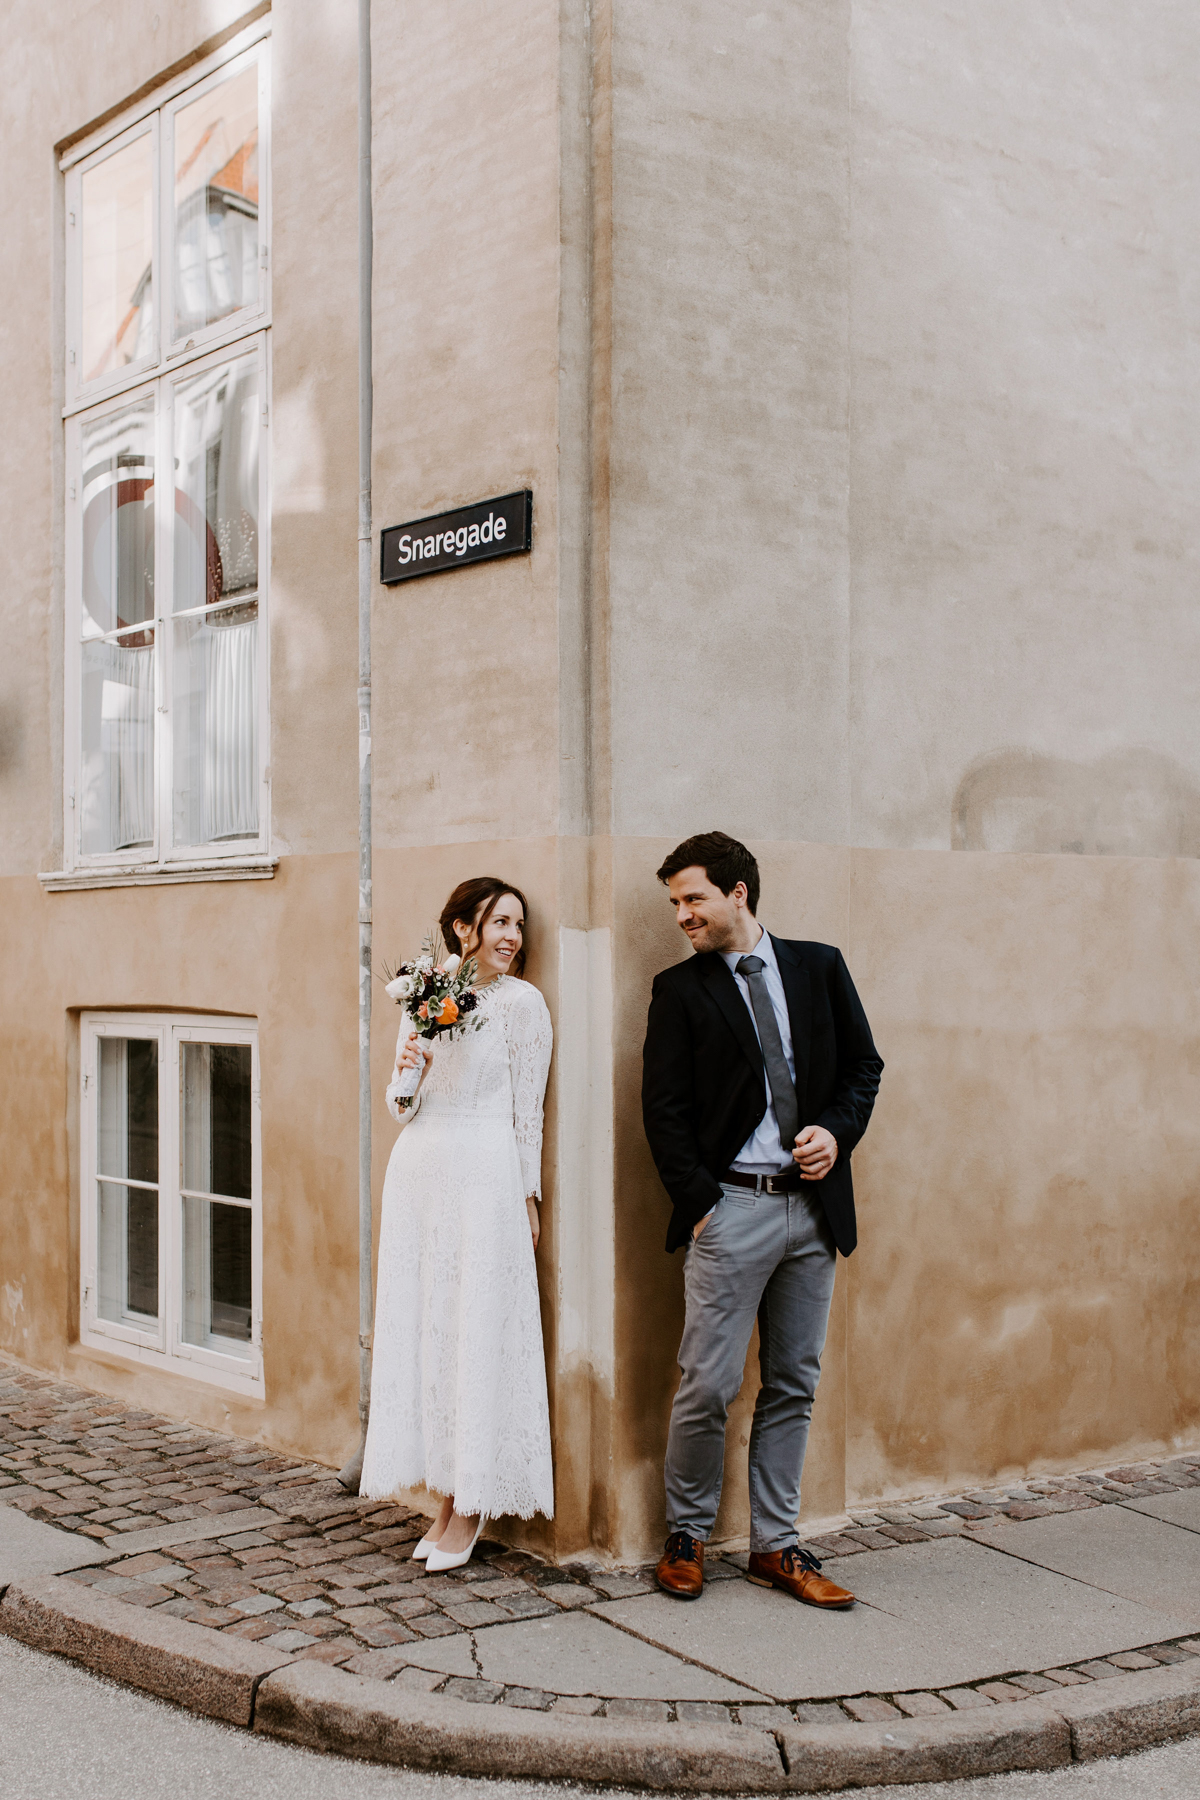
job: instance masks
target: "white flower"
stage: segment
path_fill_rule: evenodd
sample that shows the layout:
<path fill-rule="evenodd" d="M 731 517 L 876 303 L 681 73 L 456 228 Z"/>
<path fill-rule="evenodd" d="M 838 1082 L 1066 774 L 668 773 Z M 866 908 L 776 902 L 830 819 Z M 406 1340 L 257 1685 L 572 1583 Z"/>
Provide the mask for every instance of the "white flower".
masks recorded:
<path fill-rule="evenodd" d="M 458 955 L 451 955 L 442 966 L 445 974 L 452 977 L 456 974 L 461 964 L 461 957 Z"/>
<path fill-rule="evenodd" d="M 398 1001 L 405 1001 L 413 995 L 416 985 L 411 975 L 401 975 L 386 985 L 385 992 L 389 998 Z"/>

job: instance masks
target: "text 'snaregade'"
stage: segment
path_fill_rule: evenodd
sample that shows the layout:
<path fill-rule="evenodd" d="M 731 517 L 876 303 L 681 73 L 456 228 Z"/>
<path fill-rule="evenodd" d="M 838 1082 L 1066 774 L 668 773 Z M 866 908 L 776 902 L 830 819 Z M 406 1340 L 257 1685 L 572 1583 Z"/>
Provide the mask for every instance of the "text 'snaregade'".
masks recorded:
<path fill-rule="evenodd" d="M 388 528 L 381 533 L 381 581 L 389 585 L 426 575 L 448 571 L 461 565 L 529 551 L 531 547 L 532 491 L 523 490 L 501 497 Z"/>

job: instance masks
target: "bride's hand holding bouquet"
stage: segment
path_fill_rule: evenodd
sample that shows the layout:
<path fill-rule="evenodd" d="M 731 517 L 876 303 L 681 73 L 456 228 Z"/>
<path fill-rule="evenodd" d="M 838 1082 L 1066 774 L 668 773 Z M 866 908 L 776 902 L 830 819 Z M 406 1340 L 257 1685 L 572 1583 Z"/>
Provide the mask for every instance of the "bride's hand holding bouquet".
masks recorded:
<path fill-rule="evenodd" d="M 433 1058 L 434 1053 L 432 1045 L 427 1042 L 422 1042 L 413 1031 L 402 1049 L 397 1055 L 395 1067 L 395 1074 L 398 1080 L 403 1070 L 410 1068 L 420 1070 L 422 1074 Z"/>
<path fill-rule="evenodd" d="M 403 1008 L 413 1030 L 396 1058 L 397 1100 L 401 1110 L 410 1106 L 422 1076 L 433 1056 L 432 1040 L 439 1035 L 454 1035 L 480 1027 L 484 1016 L 471 1017 L 478 1007 L 478 997 L 472 987 L 476 974 L 476 959 L 452 955 L 439 962 L 435 961 L 436 933 L 429 933 L 420 955 L 387 974 L 385 992 Z"/>

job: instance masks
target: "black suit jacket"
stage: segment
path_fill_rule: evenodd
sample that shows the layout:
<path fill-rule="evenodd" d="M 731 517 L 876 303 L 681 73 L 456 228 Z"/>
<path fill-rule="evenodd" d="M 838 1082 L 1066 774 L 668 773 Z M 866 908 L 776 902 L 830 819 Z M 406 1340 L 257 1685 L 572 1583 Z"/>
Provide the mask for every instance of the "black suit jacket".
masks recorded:
<path fill-rule="evenodd" d="M 693 1228 L 720 1200 L 720 1180 L 767 1110 L 764 1063 L 751 1015 L 729 968 L 718 953 L 694 955 L 654 979 L 645 1041 L 642 1098 L 645 1131 L 658 1171 L 674 1207 L 665 1245 L 670 1252 L 688 1240 Z M 849 1256 L 857 1241 L 850 1156 L 868 1125 L 884 1064 L 874 1046 L 869 1025 L 841 952 L 825 944 L 772 939 L 787 1000 L 793 1045 L 801 1129 L 813 1123 L 831 1131 L 840 1151 L 829 1176 L 803 1187 L 820 1197 L 838 1251 Z"/>

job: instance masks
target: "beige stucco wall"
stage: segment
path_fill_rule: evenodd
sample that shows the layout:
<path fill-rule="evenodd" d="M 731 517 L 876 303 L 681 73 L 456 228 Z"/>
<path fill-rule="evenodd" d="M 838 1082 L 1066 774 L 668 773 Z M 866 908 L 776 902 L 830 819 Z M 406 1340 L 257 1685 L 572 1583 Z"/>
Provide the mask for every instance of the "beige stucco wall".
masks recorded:
<path fill-rule="evenodd" d="M 1079 8 L 996 0 L 953 11 L 918 0 L 763 0 L 744 12 L 707 0 L 682 11 L 667 0 L 614 0 L 612 560 L 614 829 L 667 834 L 713 803 L 750 835 L 886 847 L 1171 855 L 1200 853 L 1200 754 L 1195 727 L 1200 620 L 1195 603 L 1200 452 L 1192 425 L 1200 398 L 1191 309 L 1197 266 L 1197 123 L 1190 83 L 1200 19 L 1182 0 L 1142 13 L 1111 0 Z"/>
<path fill-rule="evenodd" d="M 1200 852 L 1200 751 L 1194 724 L 1200 632 L 1195 605 L 1197 442 L 1191 424 L 1200 394 L 1190 297 L 1197 267 L 1197 119 L 1186 74 L 1200 48 L 1196 10 L 1175 0 L 1145 18 L 1114 0 L 1075 6 L 994 3 L 955 11 L 872 0 L 854 6 L 853 315 L 854 412 L 852 500 L 856 757 L 852 842 L 886 845 L 1169 855 Z"/>
<path fill-rule="evenodd" d="M 613 0 L 611 594 L 612 821 L 619 835 L 683 835 L 716 808 L 744 836 L 846 843 L 850 837 L 849 282 L 847 5 L 818 0 L 772 0 L 748 14 L 710 0 L 683 11 L 666 0 Z"/>
<path fill-rule="evenodd" d="M 1185 861 L 859 851 L 755 843 L 764 871 L 763 919 L 774 931 L 840 942 L 850 959 L 888 1067 L 875 1121 L 856 1162 L 862 1245 L 842 1266 L 806 1484 L 806 1513 L 829 1517 L 850 1500 L 915 1493 L 1187 1441 L 1200 1427 L 1194 1258 L 1198 1007 L 1188 975 L 1200 910 L 1200 873 Z M 45 897 L 30 880 L 5 883 L 5 917 L 30 953 L 11 961 L 6 1008 L 12 1052 L 6 1095 L 4 1346 L 35 1365 L 336 1461 L 355 1437 L 354 1013 L 345 971 L 325 947 L 330 924 L 354 898 L 353 858 L 286 858 L 274 883 L 161 890 L 148 930 L 144 891 Z M 74 1009 L 125 1003 L 250 1012 L 260 1020 L 263 1074 L 266 1406 L 124 1368 L 117 1359 L 72 1349 L 77 1205 L 70 1177 Z M 561 1181 L 560 1064 L 548 1107 L 546 1236 L 541 1257 L 549 1366 L 555 1383 L 561 1552 L 596 1538 L 627 1554 L 643 1553 L 661 1525 L 660 1459 L 681 1307 L 680 1262 L 664 1255 L 665 1206 L 641 1136 L 637 1091 L 646 983 L 682 947 L 652 874 L 667 840 L 612 843 L 618 982 L 615 1012 L 615 1376 L 611 1416 L 582 1359 L 558 1356 L 556 1322 L 563 1241 L 581 1226 L 579 1184 Z M 407 937 L 459 875 L 483 861 L 503 867 L 532 895 L 533 975 L 562 1019 L 550 913 L 558 850 L 547 840 L 386 853 L 380 864 L 379 944 Z M 733 1428 L 724 1532 L 745 1529 L 739 1414 Z M 396 1021 L 382 1008 L 376 1018 L 377 1085 L 386 1080 Z M 377 1190 L 396 1131 L 377 1108 Z M 580 1407 L 594 1411 L 598 1445 L 580 1430 Z M 96 967 L 98 942 L 126 946 Z"/>
<path fill-rule="evenodd" d="M 644 975 L 617 996 L 617 1045 L 637 1040 L 651 965 L 683 952 L 666 920 L 647 938 L 654 851 L 714 823 L 760 846 L 766 922 L 845 949 L 888 1064 L 875 1120 L 858 1159 L 862 1248 L 842 1270 L 806 1485 L 807 1513 L 1195 1436 L 1190 1272 L 1195 1260 L 1197 1070 L 1195 857 L 1200 850 L 1200 763 L 1196 735 L 1196 367 L 1186 306 L 1198 265 L 1193 106 L 1178 71 L 1194 56 L 1195 12 L 1170 4 L 1148 21 L 1112 4 L 1069 12 L 993 1 L 960 16 L 889 0 L 678 9 L 650 0 L 612 0 L 610 671 L 613 829 L 638 858 L 613 877 L 618 961 L 636 944 Z M 655 1184 L 637 1126 L 635 1071 L 617 1062 L 618 1342 L 633 1344 L 616 1408 L 625 1525 L 646 1543 L 660 1524 L 659 1453 L 679 1311 L 654 1313 Z M 745 1491 L 732 1441 L 724 1530 L 745 1530 Z"/>
<path fill-rule="evenodd" d="M 1200 920 L 1200 869 L 1194 861 L 855 850 L 754 842 L 763 872 L 762 922 L 777 934 L 835 941 L 845 950 L 887 1066 L 874 1119 L 854 1162 L 861 1245 L 840 1273 L 806 1476 L 805 1516 L 830 1517 L 849 1503 L 934 1492 L 1196 1440 L 1200 1425 L 1200 1335 L 1194 1243 L 1200 1139 L 1200 1009 L 1191 975 Z M 650 1542 L 661 1522 L 661 1422 L 676 1376 L 672 1361 L 681 1319 L 681 1269 L 661 1253 L 666 1221 L 638 1119 L 638 1045 L 650 972 L 686 952 L 651 873 L 670 840 L 625 840 L 616 851 L 624 873 L 616 937 L 645 973 L 618 1005 L 617 1166 L 618 1341 L 626 1350 L 616 1410 L 623 1524 L 631 1542 Z M 722 1532 L 746 1531 L 744 1450 L 749 1382 L 730 1436 Z"/>
<path fill-rule="evenodd" d="M 1177 2 L 1146 19 L 1100 4 L 1083 21 L 995 0 L 962 21 L 893 0 L 768 0 L 753 13 L 627 0 L 592 8 L 499 0 L 480 41 L 477 7 L 376 0 L 376 525 L 528 485 L 534 488 L 534 554 L 384 591 L 375 602 L 376 961 L 411 947 L 457 879 L 489 868 L 530 895 L 532 970 L 556 1017 L 540 1259 L 559 1517 L 522 1535 L 557 1554 L 647 1555 L 662 1527 L 661 1459 L 681 1313 L 681 1267 L 662 1252 L 667 1208 L 640 1131 L 639 1050 L 651 975 L 686 951 L 652 871 L 679 836 L 714 823 L 748 838 L 762 861 L 765 924 L 845 950 L 888 1065 L 874 1122 L 856 1161 L 862 1247 L 841 1267 L 805 1485 L 805 1513 L 1197 1440 L 1195 1327 L 1200 760 L 1195 745 L 1195 377 L 1182 308 L 1197 267 L 1188 67 L 1196 20 Z M 62 23 L 19 0 L 11 19 L 0 352 L 15 434 L 0 512 L 8 560 L 0 682 L 0 1133 L 0 1345 L 42 1369 L 338 1463 L 357 1439 L 355 138 L 353 9 L 286 0 L 272 10 L 274 245 L 271 654 L 274 881 L 45 895 L 35 875 L 59 860 L 61 690 L 61 196 L 54 147 L 191 55 L 241 16 L 215 0 L 72 7 L 71 57 L 49 54 Z M 93 1005 L 253 1013 L 261 1026 L 266 1400 L 261 1404 L 78 1347 L 77 1016 Z M 723 1534 L 744 1532 L 748 1383 L 731 1422 Z M 390 1067 L 396 1015 L 379 1001 L 372 1041 L 379 1095 Z M 376 1196 L 395 1128 L 376 1105 Z"/>
<path fill-rule="evenodd" d="M 34 1366 L 70 1371 L 75 1379 L 210 1423 L 229 1426 L 334 1462 L 344 1460 L 357 1438 L 357 1016 L 353 993 L 355 947 L 348 935 L 343 957 L 330 949 L 331 928 L 356 909 L 357 858 L 332 856 L 285 857 L 274 881 L 44 895 L 34 879 L 9 877 L 4 884 L 6 999 L 5 1167 L 0 1325 L 4 1347 Z M 81 1011 L 116 1007 L 235 1014 L 258 1019 L 261 1056 L 264 1262 L 264 1400 L 248 1399 L 176 1376 L 132 1368 L 118 1357 L 78 1346 L 78 1024 Z M 426 847 L 412 857 L 382 858 L 379 943 L 408 942 L 458 879 L 485 860 L 498 861 L 536 894 L 553 892 L 553 846 L 528 842 L 471 849 Z M 397 1014 L 385 1001 L 375 1013 L 377 1191 L 397 1132 L 381 1101 L 394 1054 Z M 556 974 L 545 931 L 535 931 L 530 971 L 553 1002 Z"/>

